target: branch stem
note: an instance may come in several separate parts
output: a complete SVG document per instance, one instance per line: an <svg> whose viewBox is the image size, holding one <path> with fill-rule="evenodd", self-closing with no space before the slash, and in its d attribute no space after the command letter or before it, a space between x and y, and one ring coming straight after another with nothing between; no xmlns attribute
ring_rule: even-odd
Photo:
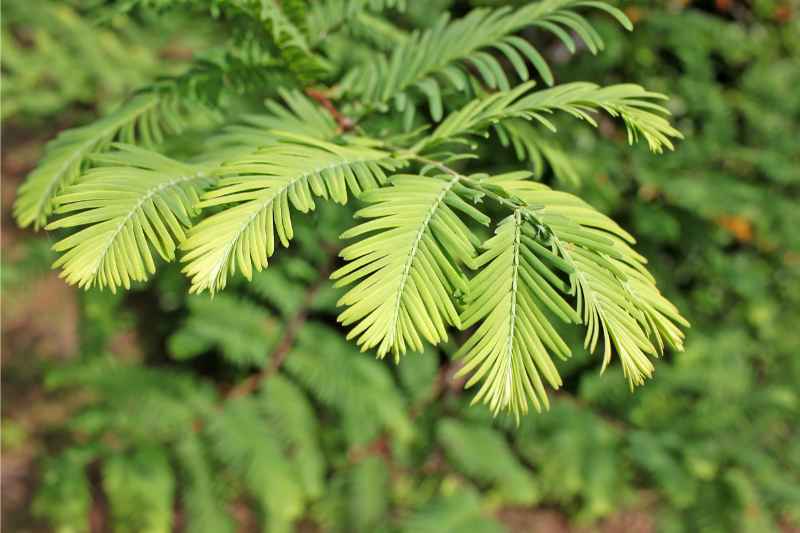
<svg viewBox="0 0 800 533"><path fill-rule="evenodd" d="M339 127L339 132L342 133L352 130L355 126L355 121L351 118L345 115L338 110L326 93L326 91L322 89L307 88L305 91L306 95L313 99L325 108L330 114Z"/></svg>
<svg viewBox="0 0 800 533"><path fill-rule="evenodd" d="M514 213L521 211L522 217L533 219L537 224L545 226L535 215L526 203L511 195L503 195L488 187L480 181L461 174L450 167L439 161L422 156L413 152L406 152L402 154L409 158L436 168L449 175L459 177L459 181L475 191L479 192Z"/></svg>
<svg viewBox="0 0 800 533"><path fill-rule="evenodd" d="M284 334L273 351L270 363L257 373L253 374L230 389L225 395L226 400L237 398L251 394L259 387L261 383L279 371L282 365L290 353L298 334L307 321L309 312L315 298L320 288L328 279L329 272L335 259L336 253L331 253L327 265L321 270L319 280L307 290L300 308L288 322Z"/></svg>

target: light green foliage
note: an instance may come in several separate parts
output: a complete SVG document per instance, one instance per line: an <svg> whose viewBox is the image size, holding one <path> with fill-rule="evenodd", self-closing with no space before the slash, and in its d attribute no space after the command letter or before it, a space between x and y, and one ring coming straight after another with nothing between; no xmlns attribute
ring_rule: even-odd
<svg viewBox="0 0 800 533"><path fill-rule="evenodd" d="M518 76L524 81L530 76L524 61L530 61L539 75L551 86L554 82L552 72L541 54L528 42L513 34L528 25L553 33L575 50L575 41L564 29L575 31L594 54L603 47L602 40L585 18L572 9L582 5L606 10L627 26L631 24L621 12L605 3L568 0L546 0L515 10L507 7L494 10L476 9L460 20L452 21L444 15L430 29L413 36L394 49L388 58L380 55L365 65L351 70L342 81L346 90L359 96L367 106L387 107L390 100L397 111L404 112L407 124L413 117L416 105L406 104L413 97L408 93L412 88L427 99L432 118L438 122L442 117L442 95L445 87L461 91L467 91L473 75L467 65L480 74L475 77L490 88L505 91L510 90L510 81L503 68L489 50L498 52L513 65Z"/></svg>
<svg viewBox="0 0 800 533"><path fill-rule="evenodd" d="M648 92L638 85L627 84L602 87L589 83L570 83L533 92L528 91L534 86L534 82L526 82L514 89L473 100L460 110L447 116L430 136L421 143L423 148L429 148L437 144L453 140L466 133L472 133L507 119L520 118L537 122L555 132L556 126L545 116L556 111L567 113L596 127L597 123L591 113L597 110L603 110L613 117L621 117L628 130L628 138L631 145L641 134L645 139L653 152L662 152L664 148L675 149L669 138L682 136L662 115L669 114L668 110L652 101L667 99L664 95Z"/></svg>
<svg viewBox="0 0 800 533"><path fill-rule="evenodd" d="M132 98L113 112L92 124L64 132L48 144L45 155L39 165L28 177L25 183L20 187L14 209L15 216L19 224L24 227L32 224L37 228L43 225L54 211L57 204L55 198L65 186L73 184L80 177L90 153L107 149L115 138L125 143L134 143L138 141L147 146L161 141L165 130L177 133L184 127L184 120L180 114L182 103L162 97L155 93L142 93ZM114 286L121 284L115 281Z"/></svg>
<svg viewBox="0 0 800 533"><path fill-rule="evenodd" d="M570 350L542 314L547 308L563 319L587 326L587 347L595 351L601 333L606 366L615 347L631 384L639 384L653 373L648 355L660 355L664 343L681 350L679 324L688 325L675 308L660 296L640 256L622 242L633 238L584 204L558 207L561 196L531 193L537 188L520 173L494 180L461 174L451 166L470 155L464 149L465 137L494 125L507 140L502 120L529 120L556 131L549 115L558 110L598 126L593 113L599 109L624 122L630 143L643 136L654 153L673 146L669 138L681 136L664 117L668 110L654 102L666 98L629 83L602 88L592 83L568 83L537 91L531 81L514 87L489 49L504 55L524 82L528 77L526 58L550 85L555 81L541 53L515 33L528 26L552 33L570 50L575 50L574 32L594 54L604 46L601 38L579 11L588 7L607 12L629 29L630 24L620 11L604 3L550 0L519 8L477 9L455 22L443 16L431 28L408 38L387 57L379 53L343 77L336 91L306 90L322 107L295 91L277 89L282 101L270 100L267 116L250 116L210 137L210 151L192 165L118 144L110 155L87 159L97 167L80 175L90 152L104 149L119 132L140 131L143 145L162 140L159 122L180 123L180 115L159 113L162 101L199 102L190 89L192 74L144 91L125 108L95 125L66 135L22 189L16 212L22 224L40 223L52 212L71 215L49 223L49 230L88 225L54 247L65 252L55 263L69 283L129 288L132 281L143 281L155 271L152 249L169 262L180 246L184 273L192 280L191 292L218 292L237 271L249 280L268 265L278 243L287 248L294 235L291 209L308 214L316 208L315 198L347 204L349 193L369 205L354 215L368 220L341 235L355 240L340 253L348 263L331 274L339 286L355 284L338 302L346 308L338 318L363 350L375 348L379 357L391 352L397 361L406 350L422 351L423 339L434 346L448 339L448 327L463 329L486 317L478 333L462 352L469 360L462 372L476 371L469 384L485 380L477 396L498 410L525 413L531 400L537 409L548 403L539 373L555 388L561 380L548 352L567 358ZM303 2L280 3L215 3L211 12L248 20L243 36L268 35L286 67L295 74L298 89L325 77L305 37L307 12ZM371 127L370 114L392 112L408 126L415 106L407 90L413 87L425 94L435 127L427 134ZM466 60L494 94L482 95L444 117L451 105L436 78L443 75L458 92L475 93L469 72L460 66ZM481 240L468 225L490 226L508 218L508 210L516 225L498 224L498 236L482 245L489 250L475 263ZM209 342L197 340L195 349L179 350L184 357L203 349ZM488 199L507 212L502 218L485 207ZM471 282L462 268L485 267ZM415 172L390 176L401 167L418 166ZM576 299L576 313L556 290ZM462 149L454 153L431 152L446 145ZM340 7L352 15L367 7L350 5ZM339 99L349 118L336 110L330 98ZM222 106L220 97L201 102L213 108ZM344 133L362 120L357 136ZM558 267L554 273L536 254ZM494 292L489 281L505 283ZM195 208L204 216L194 224ZM534 211L554 212L543 218Z"/></svg>
<svg viewBox="0 0 800 533"><path fill-rule="evenodd" d="M379 357L391 351L397 357L408 349L422 351L422 338L435 345L447 339L446 326L460 326L456 308L451 299L452 294L467 291L466 279L458 265L474 258L476 239L454 211L463 210L480 222L488 223L487 217L462 200L454 189L459 183L459 177L442 175L434 178L410 175L399 175L394 178L390 187L379 189L362 198L371 205L359 211L356 215L370 220L344 233L343 239L373 234L343 249L340 255L350 263L331 274L339 286L359 282L343 296L338 304L350 306L338 318L345 327L357 323L349 333L365 349L376 347Z"/></svg>
<svg viewBox="0 0 800 533"><path fill-rule="evenodd" d="M515 193L529 204L543 206L537 213L545 227L551 231L549 256L543 256L557 267L571 273L572 292L577 294L576 310L586 327L585 347L595 351L602 329L604 351L603 366L610 362L612 342L623 364L623 371L632 384L641 384L652 372L653 368L646 355L660 355L666 343L680 351L683 347L683 333L674 323L689 326L673 305L663 297L655 286L653 278L644 267L645 259L628 246L635 239L614 222L571 194L551 190L539 184L517 179L515 175L502 175L489 180ZM527 239L526 243L534 247L537 242ZM559 315L558 308L551 306L551 311ZM541 265L539 271L546 272L548 268ZM528 227L527 237L533 233ZM523 225L521 233L527 233ZM551 270L550 279L555 279Z"/></svg>
<svg viewBox="0 0 800 533"><path fill-rule="evenodd" d="M73 213L48 224L48 230L91 225L54 245L55 250L64 252L53 266L63 267L62 275L68 282L83 287L89 287L95 282L101 287L130 287L132 281L143 281L156 270L152 252L156 251L163 259L169 261L175 258L176 242L183 241L201 192L210 182L208 171L201 166L186 165L151 152L127 145L117 145L118 151L94 158L99 166L88 171L79 183L63 189L55 201L57 214Z"/></svg>
<svg viewBox="0 0 800 533"><path fill-rule="evenodd" d="M587 528L629 507L655 515L658 531L777 531L800 520L796 327L800 305L797 247L796 93L797 21L776 22L765 0L746 14L746 26L690 8L662 11L649 2L624 3L638 31L618 9L602 2L566 0L468 3L367 1L132 0L97 8L145 22L155 13L207 21L217 35L181 75L153 80L103 119L57 138L20 192L16 216L22 224L51 228L66 280L85 287L129 288L130 293L106 301L93 290L82 296L83 346L81 360L50 374L51 385L88 395L63 432L70 442L105 444L75 448L47 465L36 510L56 525L83 532L91 498L85 466L98 465L111 503L110 521L123 532L148 517L163 528L175 503L187 533L233 531L253 523L264 530L492 532L522 528L507 513L560 512ZM103 354L120 328L134 326L143 341L142 358L122 364ZM137 461L145 462L158 489L144 494ZM686 312L696 332L684 343L685 320L678 311ZM134 500L148 512L129 518Z"/></svg>
<svg viewBox="0 0 800 533"><path fill-rule="evenodd" d="M230 204L235 205L202 221L189 235L182 246L186 253L182 260L188 263L183 271L192 278L192 291L213 291L225 288L228 274L239 270L249 279L254 271L268 267L268 258L275 252L276 238L286 248L293 237L290 206L305 214L315 208L313 196L334 200L342 204L347 203L347 188L355 195L378 186L386 181L385 170L393 170L399 165L388 153L357 145L341 146L290 133L274 133L283 141L225 163L215 172L219 178L218 187L206 194L198 206L202 208Z"/></svg>
<svg viewBox="0 0 800 533"><path fill-rule="evenodd" d="M534 176L541 180L549 169L553 176L563 184L577 186L581 183L580 175L574 164L569 152L557 143L550 139L546 132L539 132L534 124L522 120L508 119L503 121L502 127L496 127L495 130L503 146L512 146L519 161L530 161Z"/></svg>
<svg viewBox="0 0 800 533"><path fill-rule="evenodd" d="M280 101L270 100L265 102L266 112L247 114L241 117L241 123L226 126L217 134L208 139L209 148L215 152L228 148L238 155L241 151L252 152L258 148L277 142L277 138L272 130L289 132L329 142L337 135L336 124L329 114L321 114L311 100L298 91L287 91L279 88ZM224 158L217 156L217 160Z"/></svg>
<svg viewBox="0 0 800 533"><path fill-rule="evenodd" d="M486 250L476 261L476 265L487 265L471 282L467 303L462 317L467 327L484 320L461 351L466 360L460 374L475 373L465 386L469 387L483 379L484 383L475 397L475 402L484 399L495 412L508 405L515 413L527 411L529 398L538 410L549 405L543 385L542 375L553 388L561 386L561 380L547 350L553 351L563 359L570 355L569 349L534 302L543 301L551 311L567 322L579 322L579 317L550 285L554 280L560 287L566 287L537 256L536 244L529 235L536 235L536 227L524 220L521 212L517 212L499 224L495 236L483 245ZM539 247L544 257L553 261L546 249ZM520 382L524 387L516 387L511 384ZM528 238L531 242L523 242L523 236Z"/></svg>

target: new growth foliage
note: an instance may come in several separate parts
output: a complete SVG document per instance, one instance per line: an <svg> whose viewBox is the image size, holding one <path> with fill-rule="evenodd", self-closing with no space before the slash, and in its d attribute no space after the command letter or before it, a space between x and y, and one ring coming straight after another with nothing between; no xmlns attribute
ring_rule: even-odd
<svg viewBox="0 0 800 533"><path fill-rule="evenodd" d="M212 148L184 161L173 158L162 141L166 135L178 135L199 109L223 111L223 97L203 98L190 89L193 70L184 77L147 88L97 123L60 135L21 190L15 211L19 224L78 229L54 245L63 255L55 262L68 282L84 287L128 288L155 273L157 260L180 260L195 292L219 292L238 271L248 279L266 267L279 245L288 247L293 237L293 212L313 212L318 201L367 204L354 216L366 220L341 235L351 241L340 253L346 263L332 274L338 286L353 285L338 303L345 308L339 318L360 347L395 356L448 340L450 329L478 328L460 352L472 384L483 383L475 399L517 414L548 404L542 378L555 389L561 382L550 354L565 358L571 354L550 323L550 316L587 327L587 349L602 347L604 368L615 351L632 386L652 374L651 357L660 355L665 344L681 350L683 317L660 294L626 232L577 198L537 185L526 172L500 176L462 175L457 160L470 156L474 136L493 128L508 140L517 121L555 131L551 115L567 114L595 126L599 110L624 122L631 143L643 136L654 153L669 148L680 133L668 123L660 95L628 83L603 87L589 82L554 85L554 76L541 53L517 33L526 28L551 33L572 51L578 38L594 54L604 43L583 14L600 9L630 30L630 22L620 10L599 1L547 0L519 8L476 9L457 21L442 17L430 28L412 34L389 53L376 51L361 64L335 66L325 55L325 40L311 45L307 37L309 9L303 2L214 2L213 14L242 22L231 47L250 35L262 39L262 55L291 72L292 78L259 116L222 118L221 134L208 133ZM340 9L378 14L383 5L355 2ZM537 77L552 88L539 89ZM481 226L496 233L487 239Z"/></svg>
<svg viewBox="0 0 800 533"><path fill-rule="evenodd" d="M406 2L386 0L130 0L80 5L33 0L27 20L42 20L31 42L9 16L15 47L3 47L4 102L20 80L20 54L45 53L52 13L79 13L83 47L109 37L141 43L163 76L144 86L109 67L86 69L135 90L103 119L55 139L19 194L16 213L21 225L50 229L45 244L22 263L3 263L3 282L30 278L36 264L55 258L66 281L92 290L80 293L81 354L75 361L52 363L47 382L66 406L79 403L45 447L33 510L59 531L89 532L91 519L117 531L231 532L256 526L271 531L499 532L524 528L543 508L589 528L629 508L657 520L659 531L780 531L800 521L796 327L800 299L796 250L798 22L777 23L769 9L785 3L766 0L717 17L708 2L666 9L644 0L625 2L637 31L617 9L602 2ZM166 67L161 41L119 31L121 23L155 33L193 37L196 55L182 74ZM655 286L655 278L678 307L690 311L695 333L685 351L658 365L653 358L683 348L684 319ZM45 96L68 81L62 59ZM108 110L113 94L97 90L98 109ZM644 382L655 371L657 378L632 395L626 387ZM399 359L399 365L366 355L360 349ZM681 134L692 140L670 154Z"/></svg>

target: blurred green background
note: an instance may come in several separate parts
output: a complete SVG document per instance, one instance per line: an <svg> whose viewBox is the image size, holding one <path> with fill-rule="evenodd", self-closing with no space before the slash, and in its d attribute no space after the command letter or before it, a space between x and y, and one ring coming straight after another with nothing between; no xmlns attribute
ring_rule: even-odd
<svg viewBox="0 0 800 533"><path fill-rule="evenodd" d="M2 5L2 525L13 532L318 531L765 532L800 532L800 36L800 5L790 0L627 1L619 3L637 27L632 34L599 17L595 25L608 44L604 53L571 55L554 41L544 48L559 81L634 82L671 96L668 106L685 138L674 153L658 156L626 145L624 129L603 120L600 137L588 129L568 128L552 139L555 166L540 173L553 186L575 191L636 235L660 286L692 322L685 353L666 355L650 383L630 394L618 365L599 376L598 362L578 348L574 359L560 366L566 382L547 413L526 416L519 425L474 406L453 377L452 347L406 357L399 366L358 353L334 327L336 291L319 275L333 264L338 221L350 213L325 208L297 228L297 245L251 284L239 283L213 300L186 296L186 283L173 264L147 285L125 294L74 291L49 270L51 238L17 228L9 215L16 187L41 154L43 144L61 129L89 122L133 89L165 73L180 71L195 49L215 39L209 28L180 16L116 17L100 26L70 2L8 0ZM258 394L229 394L255 368L269 366L269 355L289 326L299 333L281 369ZM489 147L481 157L496 169L516 164L510 152ZM423 17L425 6L411 4L412 15ZM466 2L452 2L455 13L463 12Z"/></svg>

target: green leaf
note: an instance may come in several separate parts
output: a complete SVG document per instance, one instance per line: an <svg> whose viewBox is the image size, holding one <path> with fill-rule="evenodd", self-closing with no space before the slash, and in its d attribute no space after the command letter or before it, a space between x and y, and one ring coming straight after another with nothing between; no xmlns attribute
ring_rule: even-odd
<svg viewBox="0 0 800 533"><path fill-rule="evenodd" d="M490 427L477 424L464 422L454 419L443 419L437 426L436 440L443 448L450 462L463 473L479 482L488 483L499 491L506 502L519 505L533 505L539 498L539 490L535 481L529 470L516 457L502 433Z"/></svg>
<svg viewBox="0 0 800 533"><path fill-rule="evenodd" d="M242 115L235 124L224 127L221 132L215 134L206 142L214 160L231 159L249 154L259 148L280 142L282 137L273 133L277 131L288 132L331 142L337 134L337 125L331 115L299 91L289 91L279 87L278 92L280 99L270 99L265 102L266 112Z"/></svg>
<svg viewBox="0 0 800 533"><path fill-rule="evenodd" d="M299 480L307 499L315 500L324 494L326 482L326 461L320 445L318 431L318 418L310 399L301 388L282 375L278 374L270 377L261 387L258 400L260 409L265 413L272 427L276 429L285 450L298 474Z"/></svg>
<svg viewBox="0 0 800 533"><path fill-rule="evenodd" d="M184 239L186 229L191 226L199 193L212 182L207 167L185 164L146 150L127 145L116 145L117 152L95 156L94 160L102 166L89 170L80 182L65 189L54 200L57 214L70 214L48 224L47 230L88 226L56 243L53 248L63 253L53 266L63 268L62 276L70 283L85 288L97 285L115 290L119 285L129 289L132 281L143 281L155 271L154 251L166 261L174 259L177 244Z"/></svg>
<svg viewBox="0 0 800 533"><path fill-rule="evenodd" d="M190 431L176 446L176 452L180 468L183 475L182 500L187 519L187 533L231 533L235 530L233 521L226 511L218 476L215 472L205 445L199 436Z"/></svg>
<svg viewBox="0 0 800 533"><path fill-rule="evenodd" d="M549 322L542 308L546 308L565 321L577 323L581 320L552 285L558 286L560 279L536 256L540 253L529 244L522 230L534 228L520 209L499 224L494 236L483 245L485 252L478 257L476 265L482 269L470 282L465 308L462 314L462 327L466 328L482 320L480 326L458 352L456 357L464 357L464 364L458 375L473 374L465 386L469 387L483 380L483 384L472 402L485 401L495 413L507 408L516 415L527 412L529 400L538 410L549 405L542 378L555 388L561 386L561 378L548 352L553 352L563 359L571 355L569 348Z"/></svg>
<svg viewBox="0 0 800 533"><path fill-rule="evenodd" d="M389 509L389 473L386 465L381 457L368 457L352 467L349 473L348 483L350 520L354 531L361 532L372 532L377 530Z"/></svg>
<svg viewBox="0 0 800 533"><path fill-rule="evenodd" d="M224 164L215 173L221 178L216 188L206 193L198 206L204 208L225 205L225 209L205 219L192 229L182 246L185 252L182 261L186 263L182 271L192 278L192 293L207 290L215 292L224 288L229 275L239 270L250 280L254 271L268 267L268 258L274 254L276 237L286 247L293 236L290 206L305 214L315 208L314 196L344 204L347 200L347 188L355 195L377 187L386 180L385 170L393 170L402 164L387 152L355 144L341 146L296 134L275 132L282 142L262 148Z"/></svg>
<svg viewBox="0 0 800 533"><path fill-rule="evenodd" d="M473 100L459 110L449 114L430 136L423 139L416 145L415 150L430 149L443 143L457 141L467 135L479 133L494 123L502 131L506 121L518 121L522 119L538 123L555 132L555 126L547 116L556 111L567 113L596 127L594 111L604 111L613 117L620 117L626 125L630 144L636 141L640 135L644 137L652 151L659 153L665 148L674 149L671 138L682 138L681 133L671 126L665 116L669 114L668 110L654 101L666 99L664 95L647 91L638 85L622 84L603 87L587 82L575 82L533 92L534 82L526 82L509 91L502 91Z"/></svg>
<svg viewBox="0 0 800 533"><path fill-rule="evenodd" d="M397 438L396 442L408 442L414 434L414 427L409 419L405 399L395 383L386 365L357 351L353 345L345 341L337 330L309 322L299 333L298 346L286 359L284 365L289 374L306 388L318 402L339 415L345 439L352 444L364 444L375 438L385 430Z"/></svg>
<svg viewBox="0 0 800 533"><path fill-rule="evenodd" d="M530 43L512 34L528 26L536 26L571 42L565 30L572 30L584 40L591 52L603 47L603 41L583 17L574 10L583 7L599 9L612 15L624 26L628 21L617 9L602 7L599 2L572 0L545 0L515 10L508 7L493 9L477 8L460 19L449 21L447 17L440 18L425 31L412 35L393 49L389 57L379 55L367 64L358 66L347 73L341 84L344 90L380 109L393 99L416 88L426 96L435 122L440 115L440 93L445 93L448 85L462 92L468 85L461 82L464 75L473 75L465 66L470 63L480 74L479 79L488 86L507 90L510 85L506 74L489 51L496 50L509 60L523 80L528 78L518 53L527 58L549 86L553 83L552 73L542 55Z"/></svg>
<svg viewBox="0 0 800 533"><path fill-rule="evenodd" d="M342 238L363 237L359 241L347 246L340 254L348 263L331 275L338 287L356 283L338 302L348 307L337 319L345 326L355 325L348 334L348 339L357 338L357 343L365 350L377 347L378 356L382 357L390 351L397 357L408 349L423 351L422 338L435 345L447 339L446 326L460 324L454 301L455 292L466 292L467 284L459 265L471 262L475 254L475 237L455 212L464 202L459 198L455 188L461 176L426 177L413 175L399 175L392 178L392 186L372 191L362 198L370 205L356 214L369 220L343 233Z"/></svg>
<svg viewBox="0 0 800 533"><path fill-rule="evenodd" d="M92 501L89 482L85 468L92 457L84 449L70 448L56 456L50 457L43 461L41 478L38 491L33 502L33 512L35 516L47 518L56 533L86 533L90 532L89 515Z"/></svg>
<svg viewBox="0 0 800 533"><path fill-rule="evenodd" d="M222 412L209 419L207 429L215 453L223 463L233 469L266 513L271 529L278 531L289 531L291 523L301 515L305 504L304 492L278 438L270 429L261 415L257 399L250 397L242 397L227 401Z"/></svg>
<svg viewBox="0 0 800 533"><path fill-rule="evenodd" d="M531 205L543 206L536 214L551 234L549 251L562 259L570 267L570 293L576 297L576 309L586 327L585 345L591 352L596 350L601 334L603 341L603 369L609 364L613 348L620 358L624 372L631 385L639 384L652 375L653 366L648 357L662 354L665 344L682 351L684 334L678 326L689 326L688 322L682 317L676 307L663 297L645 266L645 259L631 248L633 237L611 220L571 194L550 190L545 186L528 181L499 177L488 180L499 185Z"/></svg>
<svg viewBox="0 0 800 533"><path fill-rule="evenodd" d="M178 109L184 104L157 92L153 91L140 93L121 106L115 111L90 125L68 130L62 133L47 145L44 157L34 171L28 175L20 189L14 207L14 215L19 225L25 227L32 225L36 228L43 226L55 207L53 199L67 186L77 181L91 153L104 151L115 138L129 144L137 140L146 145L160 142L164 135L164 130L179 131L183 126L184 121Z"/></svg>
<svg viewBox="0 0 800 533"><path fill-rule="evenodd" d="M573 154L566 150L557 140L550 138L538 130L532 123L519 119L507 119L496 125L495 129L501 142L505 146L512 146L519 160L531 161L533 174L537 179L543 177L547 166L551 169L554 177L565 185L578 186L581 182L581 178L575 163Z"/></svg>
<svg viewBox="0 0 800 533"><path fill-rule="evenodd" d="M418 509L404 522L402 531L406 533L460 533L466 531L473 533L504 533L508 530L490 515L477 490L469 486L460 486L424 504Z"/></svg>

